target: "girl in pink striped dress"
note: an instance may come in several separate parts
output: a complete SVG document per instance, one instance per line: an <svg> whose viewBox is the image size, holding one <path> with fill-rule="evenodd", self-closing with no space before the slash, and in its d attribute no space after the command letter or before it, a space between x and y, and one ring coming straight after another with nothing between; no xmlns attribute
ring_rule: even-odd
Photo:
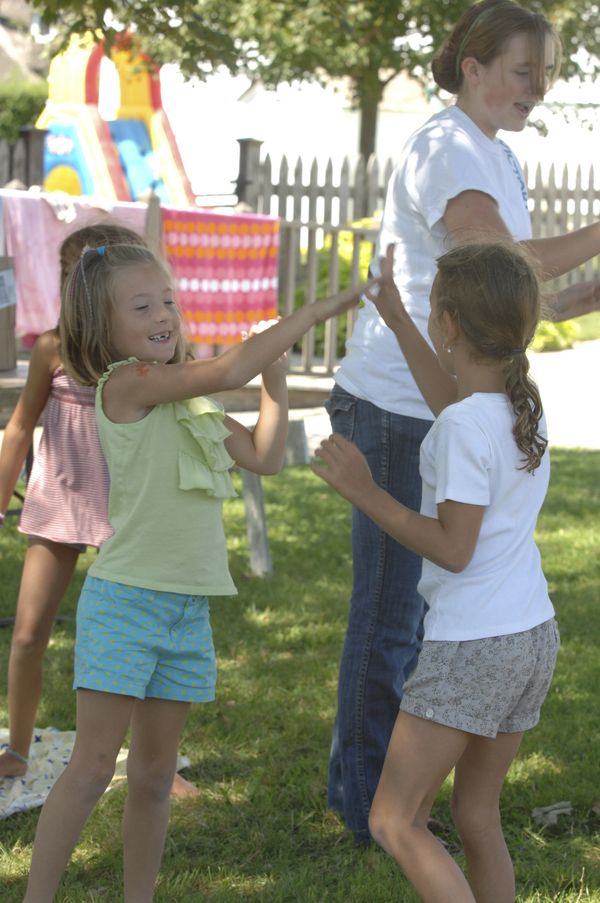
<svg viewBox="0 0 600 903"><path fill-rule="evenodd" d="M50 330L38 338L32 352L26 385L5 432L0 457L0 522L1 526L38 421L45 407L42 438L33 466L19 528L29 539L20 588L10 654L8 695L10 746L0 754L0 778L20 776L27 772L29 747L42 690L42 661L49 642L52 625L72 576L79 555L88 545L99 547L113 532L108 519L109 477L97 430L94 405L96 388L77 386L62 369L58 331ZM125 227L106 224L86 227L71 234L61 246L61 287L71 268L78 263L84 246L117 243L143 244L142 238Z"/></svg>

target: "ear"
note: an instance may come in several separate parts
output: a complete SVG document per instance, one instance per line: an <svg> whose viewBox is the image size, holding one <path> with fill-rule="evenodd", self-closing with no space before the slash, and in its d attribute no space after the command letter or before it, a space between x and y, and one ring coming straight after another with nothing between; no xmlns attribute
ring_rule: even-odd
<svg viewBox="0 0 600 903"><path fill-rule="evenodd" d="M464 80L471 85L475 86L479 84L481 79L481 73L482 67L475 57L467 57L461 61L461 69L463 73Z"/></svg>
<svg viewBox="0 0 600 903"><path fill-rule="evenodd" d="M443 310L442 317L440 325L448 340L455 341L458 337L460 328L455 318L451 315L449 311Z"/></svg>

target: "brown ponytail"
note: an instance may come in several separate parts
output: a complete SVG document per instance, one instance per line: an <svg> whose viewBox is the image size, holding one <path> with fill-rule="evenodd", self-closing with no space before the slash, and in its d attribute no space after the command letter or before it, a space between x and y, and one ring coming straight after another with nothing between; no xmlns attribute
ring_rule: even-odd
<svg viewBox="0 0 600 903"><path fill-rule="evenodd" d="M561 56L560 40L543 14L533 12L509 0L483 0L466 10L442 45L432 61L432 74L437 85L452 94L457 94L463 82L462 61L469 57L473 57L484 66L489 66L504 50L508 41L519 32L528 35L531 53L531 81L533 93L542 98L547 91L545 64L545 42L548 35L552 37L555 49L555 66L550 82L554 80L560 68Z"/></svg>
<svg viewBox="0 0 600 903"><path fill-rule="evenodd" d="M515 416L513 431L518 448L523 454L523 469L532 472L539 466L547 445L547 439L539 434L539 424L543 412L538 388L529 375L529 363L525 351L532 338L541 313L540 281L533 265L514 242L466 245L451 251L438 259L438 279L436 283L436 314L448 311L463 332L472 355L481 360L503 361L507 395L512 405Z"/></svg>

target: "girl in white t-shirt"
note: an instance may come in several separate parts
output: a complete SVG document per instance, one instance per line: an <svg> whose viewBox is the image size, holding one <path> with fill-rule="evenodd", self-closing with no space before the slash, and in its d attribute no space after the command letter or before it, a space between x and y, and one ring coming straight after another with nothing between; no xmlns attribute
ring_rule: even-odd
<svg viewBox="0 0 600 903"><path fill-rule="evenodd" d="M420 514L404 506L375 484L364 456L354 445L334 433L316 453L329 469L313 464L313 470L396 540L425 558L419 590L428 604L423 651L413 677L404 685L404 695L368 823L373 837L395 859L425 903L514 903L514 873L501 828L498 797L525 730L534 726L550 683L560 642L533 532L548 484L549 466L541 401L525 353L540 315L540 291L536 273L516 244L465 245L441 257L432 289L428 329L434 354L405 309L393 280L393 246L381 263L383 284L374 300L383 319L394 332L420 390L437 419L422 445L420 469L424 487ZM466 855L468 879L427 827L430 810L441 785L454 767L455 773L451 810Z"/></svg>

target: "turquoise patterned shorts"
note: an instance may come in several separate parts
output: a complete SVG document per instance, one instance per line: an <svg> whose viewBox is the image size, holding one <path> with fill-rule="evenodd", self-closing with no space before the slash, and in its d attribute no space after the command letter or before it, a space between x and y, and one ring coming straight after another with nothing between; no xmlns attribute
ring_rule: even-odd
<svg viewBox="0 0 600 903"><path fill-rule="evenodd" d="M138 588L87 575L78 605L74 688L84 688L143 698L149 697L195 702L211 701L215 698L216 669L207 598Z"/></svg>

